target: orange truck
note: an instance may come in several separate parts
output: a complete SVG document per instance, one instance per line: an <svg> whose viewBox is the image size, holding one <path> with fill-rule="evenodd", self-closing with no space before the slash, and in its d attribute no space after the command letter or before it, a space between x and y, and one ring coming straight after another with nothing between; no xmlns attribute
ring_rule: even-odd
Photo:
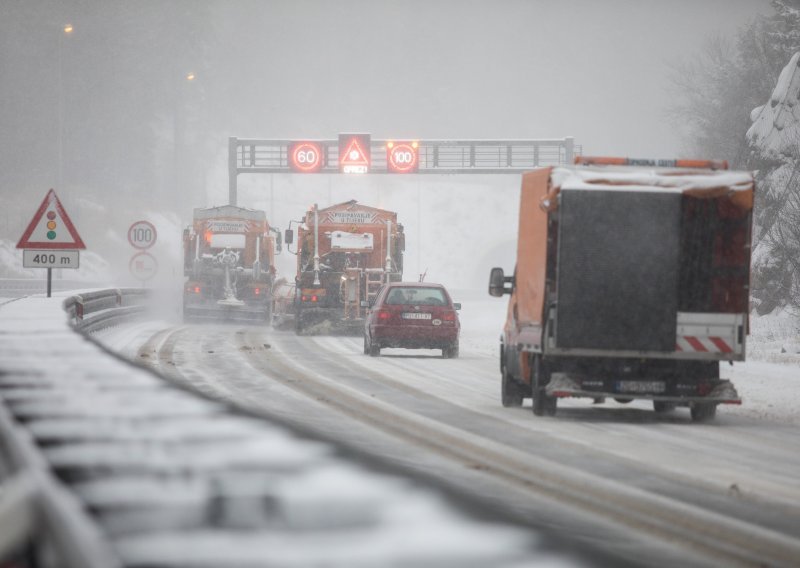
<svg viewBox="0 0 800 568"><path fill-rule="evenodd" d="M275 276L274 259L277 244L279 252L281 236L277 230L270 228L265 212L226 205L204 209L194 209L192 226L185 229L183 234L185 283L183 293L184 319L189 320L235 320L271 323L273 307L272 290Z"/></svg>
<svg viewBox="0 0 800 568"><path fill-rule="evenodd" d="M314 205L305 215L297 231L297 269L295 281L295 297L292 307L296 333L328 331L362 333L367 306L386 282L402 280L405 239L402 225L397 222L397 213L367 206L352 200L321 209ZM294 235L290 227L284 235L287 245L293 242Z"/></svg>
<svg viewBox="0 0 800 568"><path fill-rule="evenodd" d="M574 167L545 168L525 173L522 178L516 266L510 277L500 268L492 268L488 292L495 297L511 294L500 346L501 396L503 406L521 406L524 398L531 398L534 415L555 415L558 398L589 397L600 403L611 397L622 404L639 398L652 401L655 412L667 412L678 406L688 406L694 422L713 419L718 404L742 404L733 384L719 377L720 362L744 361L748 320L752 217L755 186L751 172L728 172L726 162L687 160L643 160L578 157Z"/></svg>

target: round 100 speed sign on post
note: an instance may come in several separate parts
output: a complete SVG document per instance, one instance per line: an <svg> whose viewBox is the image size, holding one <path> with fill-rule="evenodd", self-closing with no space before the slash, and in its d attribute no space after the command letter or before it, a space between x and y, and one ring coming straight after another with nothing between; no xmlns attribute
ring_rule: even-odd
<svg viewBox="0 0 800 568"><path fill-rule="evenodd" d="M153 224L147 221L137 221L132 224L128 231L128 239L131 245L136 248L141 250L145 250L151 247L155 244L157 237L156 229Z"/></svg>

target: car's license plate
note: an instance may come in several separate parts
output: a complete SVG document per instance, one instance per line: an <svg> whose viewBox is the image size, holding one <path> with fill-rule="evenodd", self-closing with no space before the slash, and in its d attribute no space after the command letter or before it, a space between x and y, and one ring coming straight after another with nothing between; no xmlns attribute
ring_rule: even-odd
<svg viewBox="0 0 800 568"><path fill-rule="evenodd" d="M618 392L639 393L663 393L665 390L665 383L662 381L632 381L624 380L616 382L616 389Z"/></svg>
<svg viewBox="0 0 800 568"><path fill-rule="evenodd" d="M423 312L409 312L405 313L402 313L402 319L418 319L423 320L421 319L430 320L432 314Z"/></svg>

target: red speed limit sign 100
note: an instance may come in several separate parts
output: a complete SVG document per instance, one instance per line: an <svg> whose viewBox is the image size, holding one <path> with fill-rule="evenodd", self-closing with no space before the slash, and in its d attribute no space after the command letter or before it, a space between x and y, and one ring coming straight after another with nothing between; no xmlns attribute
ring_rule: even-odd
<svg viewBox="0 0 800 568"><path fill-rule="evenodd" d="M303 141L305 142L292 142L288 148L288 162L291 169L296 172L305 173L315 173L321 171L323 164L323 150L322 145L316 142Z"/></svg>
<svg viewBox="0 0 800 568"><path fill-rule="evenodd" d="M128 239L130 244L137 249L145 250L153 246L157 238L157 234L155 226L151 223L147 221L137 221L132 224L128 231Z"/></svg>
<svg viewBox="0 0 800 568"><path fill-rule="evenodd" d="M417 172L419 167L418 156L418 142L387 142L387 171L393 173L413 173Z"/></svg>

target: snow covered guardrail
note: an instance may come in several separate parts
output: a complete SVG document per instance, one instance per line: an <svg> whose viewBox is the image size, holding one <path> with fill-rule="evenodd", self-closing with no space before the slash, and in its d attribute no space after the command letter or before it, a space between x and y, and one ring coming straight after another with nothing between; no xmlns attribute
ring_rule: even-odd
<svg viewBox="0 0 800 568"><path fill-rule="evenodd" d="M64 301L63 306L76 329L87 332L91 332L119 323L132 316L142 313L145 309L146 302L150 296L149 291L144 289L110 289L80 294L69 297Z"/></svg>
<svg viewBox="0 0 800 568"><path fill-rule="evenodd" d="M87 568L116 568L122 565L95 523L90 520L83 506L64 485L55 481L50 469L29 432L17 426L5 406L0 404L0 461L5 471L0 484L0 562L10 562L2 566L26 566L35 558L42 561L42 567ZM39 550L48 550L49 554L32 556L34 545ZM32 534L38 534L35 545L30 538Z"/></svg>

